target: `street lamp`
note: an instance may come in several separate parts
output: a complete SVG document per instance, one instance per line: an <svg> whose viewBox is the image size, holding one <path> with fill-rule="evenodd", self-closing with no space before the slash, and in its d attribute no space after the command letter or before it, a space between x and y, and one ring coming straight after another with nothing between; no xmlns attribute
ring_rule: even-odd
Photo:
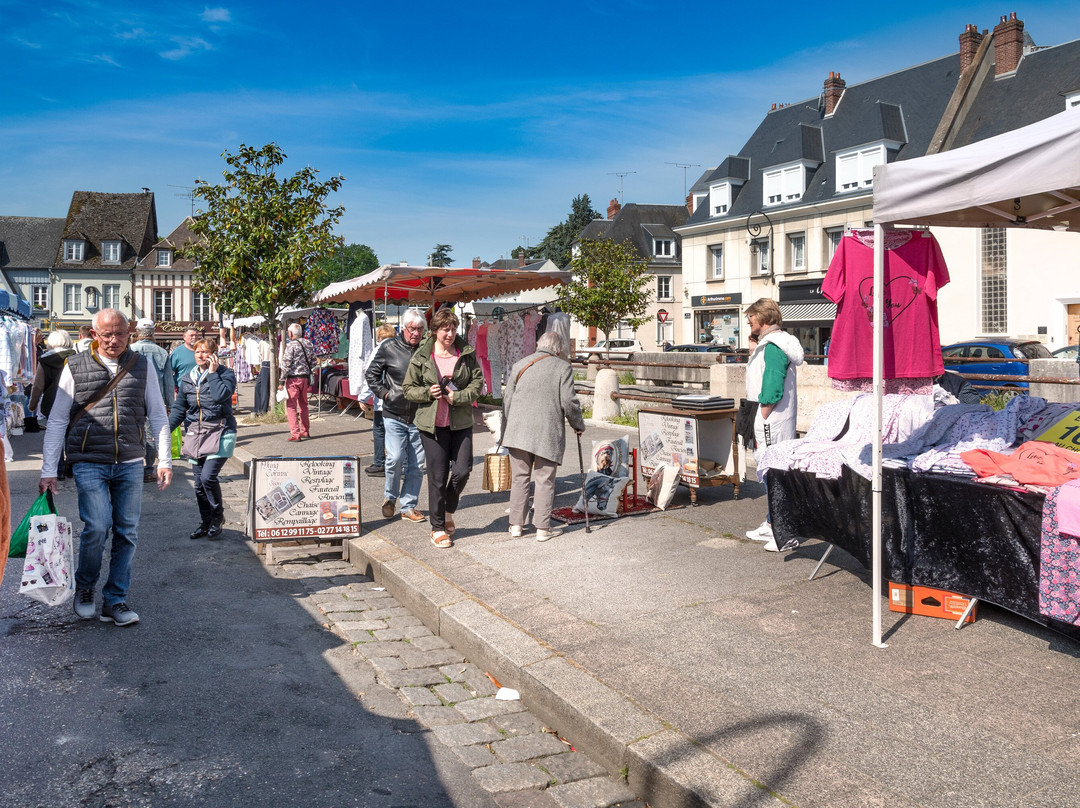
<svg viewBox="0 0 1080 808"><path fill-rule="evenodd" d="M768 245L767 262L768 271L767 278L770 282L775 282L773 258L774 251L773 236L774 227L772 221L764 211L758 210L747 217L745 228L750 235L749 246L751 255L756 255L758 251L757 240L762 232L762 223L753 221L755 216L761 216L769 228L766 236Z"/></svg>

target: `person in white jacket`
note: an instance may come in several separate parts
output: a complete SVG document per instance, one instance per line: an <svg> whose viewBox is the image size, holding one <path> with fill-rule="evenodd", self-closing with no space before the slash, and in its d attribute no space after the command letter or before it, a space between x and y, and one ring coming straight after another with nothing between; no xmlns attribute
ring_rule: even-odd
<svg viewBox="0 0 1080 808"><path fill-rule="evenodd" d="M746 309L746 321L750 328L750 340L754 348L748 362L746 373L747 398L759 403L754 425L757 457L767 447L795 438L797 413L796 367L804 362L804 349L796 337L782 330L782 319L779 305L773 299L761 298ZM748 538L764 542L766 551L779 551L773 535L769 514L758 529L746 532Z"/></svg>

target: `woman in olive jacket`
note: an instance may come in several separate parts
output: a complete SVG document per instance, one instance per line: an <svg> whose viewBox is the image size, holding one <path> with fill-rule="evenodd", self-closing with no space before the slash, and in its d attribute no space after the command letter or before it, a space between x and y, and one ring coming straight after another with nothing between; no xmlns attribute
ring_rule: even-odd
<svg viewBox="0 0 1080 808"><path fill-rule="evenodd" d="M473 404L482 389L483 375L472 347L456 333L460 322L449 308L442 308L431 318L431 330L418 347L408 367L402 389L406 399L418 405L414 422L420 432L427 463L431 540L436 547L450 548L455 527L453 517L470 473L473 460L472 444Z"/></svg>

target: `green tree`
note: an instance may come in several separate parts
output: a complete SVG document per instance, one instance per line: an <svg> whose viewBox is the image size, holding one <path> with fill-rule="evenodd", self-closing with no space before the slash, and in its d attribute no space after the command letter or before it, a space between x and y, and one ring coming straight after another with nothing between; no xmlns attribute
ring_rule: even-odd
<svg viewBox="0 0 1080 808"><path fill-rule="evenodd" d="M567 268L572 261L571 246L585 227L593 220L601 218L601 214L593 209L588 193L573 198L570 214L567 219L552 227L533 251L534 255L552 260L560 268Z"/></svg>
<svg viewBox="0 0 1080 808"><path fill-rule="evenodd" d="M448 244L436 244L430 257L429 266L438 267L450 267L452 260L452 246Z"/></svg>
<svg viewBox="0 0 1080 808"><path fill-rule="evenodd" d="M203 204L191 227L197 237L181 253L197 262L193 280L196 289L208 294L220 311L242 316L263 315L273 344L277 344L277 317L283 309L311 298L316 280L311 268L332 254L341 244L332 229L344 213L344 207L327 208L326 198L339 188L345 178L336 176L319 183L316 170L307 166L290 177L278 178L277 171L287 157L278 145L272 143L259 148L241 144L236 154L222 153L227 166L223 173L224 183L215 186L198 179L193 194ZM277 389L276 351L271 352L271 390Z"/></svg>
<svg viewBox="0 0 1080 808"><path fill-rule="evenodd" d="M633 244L627 241L617 243L610 239L585 239L580 242L578 254L572 260L569 267L573 277L571 281L559 288L559 302L562 310L587 327L594 327L603 333L605 340L609 339L610 334L622 321L635 329L647 321L645 314L651 298L651 292L648 288L650 277L646 260L640 257Z"/></svg>
<svg viewBox="0 0 1080 808"><path fill-rule="evenodd" d="M364 244L354 243L336 249L332 255L319 261L314 268L315 288L320 289L332 283L365 275L379 268L380 264L378 257L370 247Z"/></svg>

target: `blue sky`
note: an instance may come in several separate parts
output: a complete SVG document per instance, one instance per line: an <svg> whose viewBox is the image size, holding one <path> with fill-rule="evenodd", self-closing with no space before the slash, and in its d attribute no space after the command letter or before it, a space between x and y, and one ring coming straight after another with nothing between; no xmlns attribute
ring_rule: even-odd
<svg viewBox="0 0 1080 808"><path fill-rule="evenodd" d="M166 4L53 0L37 7L22 0L0 0L0 99L0 215L64 216L73 190L136 192L145 185L155 192L161 235L169 233L191 209L183 194L196 177L217 183L221 177L223 151L275 141L289 154L289 171L306 164L347 179L332 201L347 208L337 232L373 248L383 263L424 263L435 243L451 243L455 266L504 257L519 243L534 244L568 214L572 197L586 192L602 214L623 183L624 202L679 204L686 182L740 148L772 104L816 98L830 70L851 84L953 52L966 23L991 29L1001 15L1015 10L1038 45L1080 38L1080 3L1040 2L1017 5L936 2L834 6L788 2L671 4L643 0L513 3L328 3L246 2Z"/></svg>

